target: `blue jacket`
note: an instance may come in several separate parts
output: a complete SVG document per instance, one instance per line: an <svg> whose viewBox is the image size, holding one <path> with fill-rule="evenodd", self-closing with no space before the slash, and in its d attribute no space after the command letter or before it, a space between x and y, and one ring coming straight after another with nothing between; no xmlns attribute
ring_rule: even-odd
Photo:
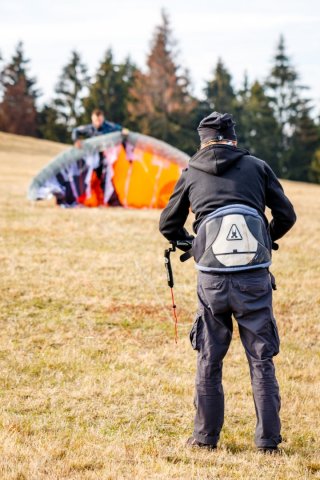
<svg viewBox="0 0 320 480"><path fill-rule="evenodd" d="M89 138L113 132L122 130L122 126L113 122L109 122L105 120L99 129L96 129L92 124L82 125L77 127L72 130L72 141L74 142L82 138Z"/></svg>

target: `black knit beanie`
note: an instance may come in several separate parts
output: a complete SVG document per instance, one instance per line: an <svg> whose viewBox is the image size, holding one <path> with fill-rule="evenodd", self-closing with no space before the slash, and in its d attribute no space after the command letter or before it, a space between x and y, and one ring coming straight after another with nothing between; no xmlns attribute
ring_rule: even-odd
<svg viewBox="0 0 320 480"><path fill-rule="evenodd" d="M201 143L204 143L210 140L214 140L218 141L226 139L227 140L232 140L236 141L237 139L234 127L235 123L232 118L232 114L226 113L222 114L218 112L213 112L208 116L203 119L200 123L197 129L200 137Z"/></svg>

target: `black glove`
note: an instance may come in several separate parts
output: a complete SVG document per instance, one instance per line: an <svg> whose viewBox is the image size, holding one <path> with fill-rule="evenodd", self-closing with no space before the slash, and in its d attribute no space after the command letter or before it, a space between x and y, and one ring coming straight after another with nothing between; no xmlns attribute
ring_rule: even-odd
<svg viewBox="0 0 320 480"><path fill-rule="evenodd" d="M190 237L184 240L179 240L175 241L175 246L184 252L186 252L192 248L192 243L194 238L195 237L191 236Z"/></svg>

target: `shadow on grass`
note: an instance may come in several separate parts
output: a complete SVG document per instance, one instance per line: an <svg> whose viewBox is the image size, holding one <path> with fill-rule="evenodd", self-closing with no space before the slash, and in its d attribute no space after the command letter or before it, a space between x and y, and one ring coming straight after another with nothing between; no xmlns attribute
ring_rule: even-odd
<svg viewBox="0 0 320 480"><path fill-rule="evenodd" d="M230 453L235 454L247 452L251 450L248 446L244 444L228 443L229 444L224 444L223 447L227 453Z"/></svg>
<svg viewBox="0 0 320 480"><path fill-rule="evenodd" d="M204 459L204 458L195 459L194 457L190 456L178 456L172 455L164 456L163 459L172 464L177 465L177 464L188 465L197 463L198 460L199 464L200 462L202 467L208 467L212 466L213 458L215 454L218 451L206 451L207 454L208 452L208 458ZM193 451L193 453L198 453L198 451Z"/></svg>

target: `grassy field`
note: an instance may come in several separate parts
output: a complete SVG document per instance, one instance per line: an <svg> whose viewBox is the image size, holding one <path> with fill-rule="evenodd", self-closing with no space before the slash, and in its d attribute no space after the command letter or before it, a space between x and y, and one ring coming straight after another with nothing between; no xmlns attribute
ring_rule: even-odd
<svg viewBox="0 0 320 480"><path fill-rule="evenodd" d="M180 264L176 255L174 265L179 322L179 342L175 345L170 306L170 292L166 284L162 255L166 244L158 232L159 211L115 209L59 209L50 202L31 204L26 199L26 190L31 178L53 156L62 150L62 145L0 133L1 217L0 256L1 260L0 357L0 480L62 480L179 479L183 480L276 479L320 479L319 295L320 186L284 182L285 190L295 205L298 216L296 227L280 242L280 250L274 254L273 270L279 289L274 293L275 312L282 341L281 354L275 359L282 397L283 455L278 457L263 456L255 451L253 440L255 418L248 368L237 331L224 365L224 382L226 397L226 416L219 449L215 452L192 451L183 446L192 429L194 411L192 406L196 355L189 344L188 336L196 309L195 285L196 275L192 262Z"/></svg>

